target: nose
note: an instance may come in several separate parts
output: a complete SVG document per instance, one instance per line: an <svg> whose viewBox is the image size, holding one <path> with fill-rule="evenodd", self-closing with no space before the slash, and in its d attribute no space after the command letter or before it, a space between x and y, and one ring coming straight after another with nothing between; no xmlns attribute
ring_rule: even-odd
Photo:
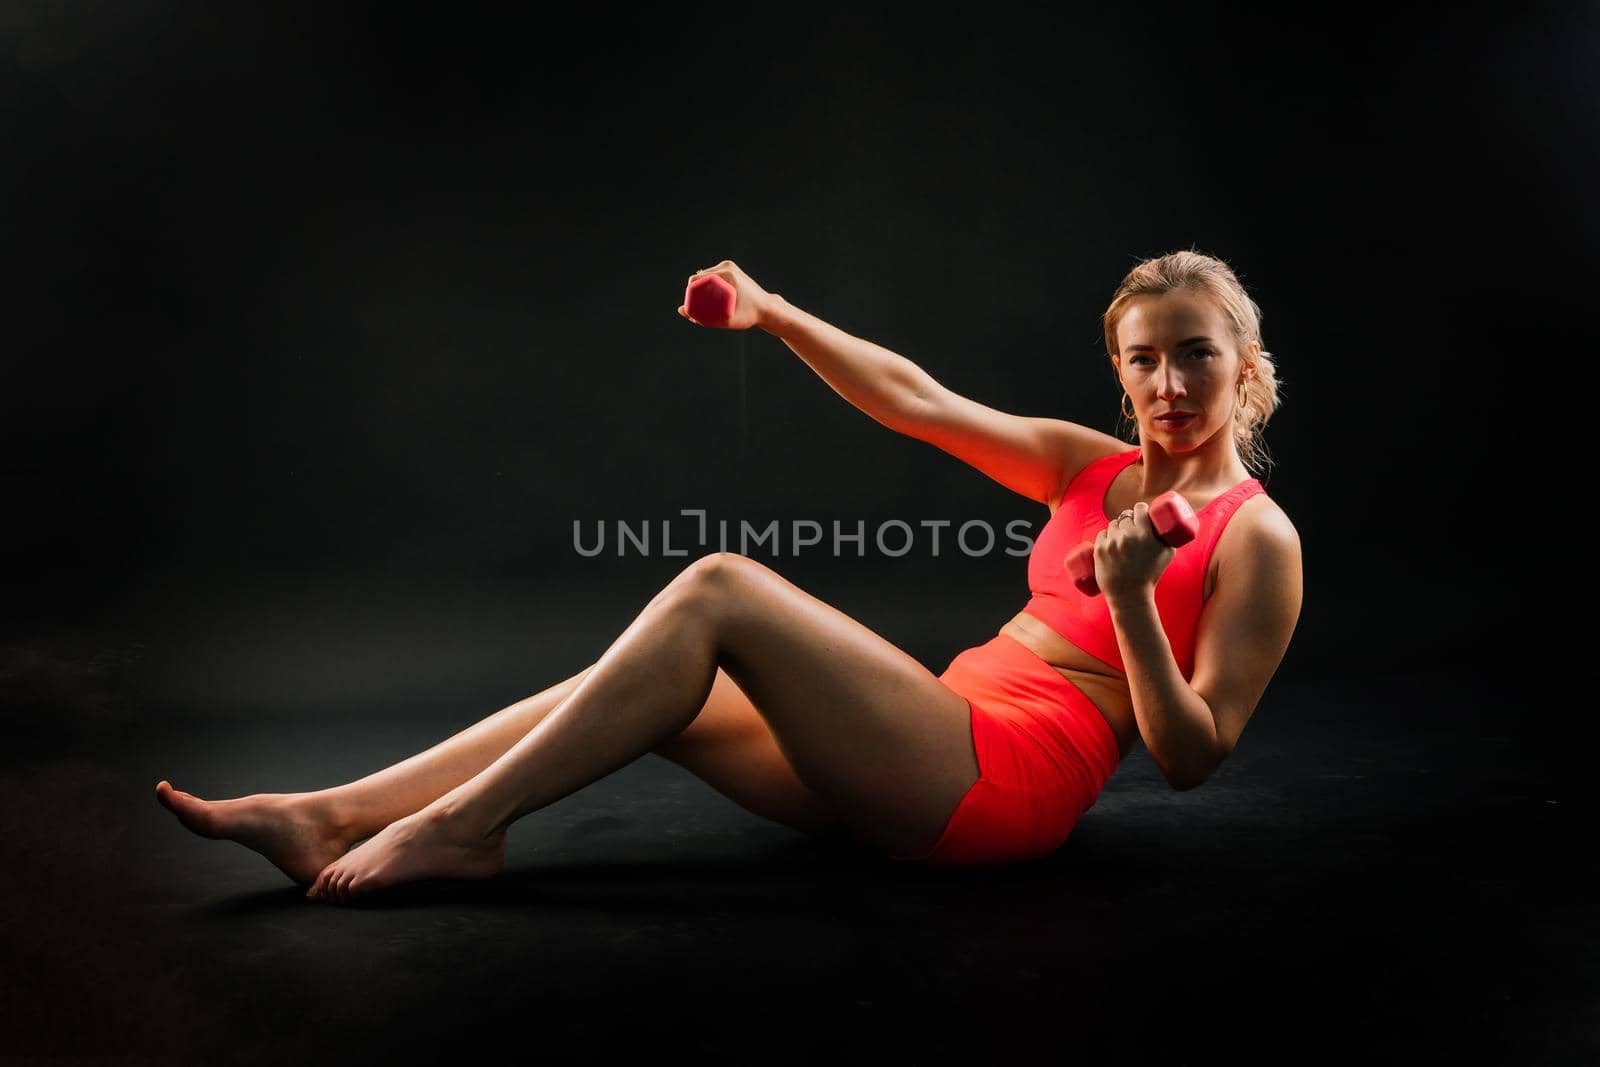
<svg viewBox="0 0 1600 1067"><path fill-rule="evenodd" d="M1182 372L1171 363L1166 363L1159 376L1159 395L1164 402L1171 402L1177 397L1186 395Z"/></svg>

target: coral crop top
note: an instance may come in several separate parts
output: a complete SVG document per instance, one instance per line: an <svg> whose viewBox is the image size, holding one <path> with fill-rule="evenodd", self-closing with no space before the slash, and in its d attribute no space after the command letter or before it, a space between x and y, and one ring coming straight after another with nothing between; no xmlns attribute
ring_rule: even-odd
<svg viewBox="0 0 1600 1067"><path fill-rule="evenodd" d="M1073 477L1059 506L1037 538L1030 555L1027 573L1032 597L1023 609L1073 644L1110 666L1125 670L1105 595L1087 597L1076 588L1065 568L1065 557L1078 542L1091 540L1111 523L1104 512L1104 497L1117 474L1140 458L1143 450L1138 448L1091 462ZM1196 631L1203 604L1204 579L1215 543L1232 515L1245 500L1266 490L1253 476L1237 484L1196 512L1200 528L1196 538L1178 549L1155 586L1155 603L1176 662L1185 680L1192 679Z"/></svg>

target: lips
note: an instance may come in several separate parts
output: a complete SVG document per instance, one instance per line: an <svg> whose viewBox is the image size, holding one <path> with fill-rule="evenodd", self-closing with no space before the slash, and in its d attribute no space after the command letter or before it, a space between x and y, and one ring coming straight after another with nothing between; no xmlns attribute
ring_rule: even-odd
<svg viewBox="0 0 1600 1067"><path fill-rule="evenodd" d="M1194 413L1176 413L1176 414L1157 416L1158 421L1171 422L1185 421L1194 417Z"/></svg>

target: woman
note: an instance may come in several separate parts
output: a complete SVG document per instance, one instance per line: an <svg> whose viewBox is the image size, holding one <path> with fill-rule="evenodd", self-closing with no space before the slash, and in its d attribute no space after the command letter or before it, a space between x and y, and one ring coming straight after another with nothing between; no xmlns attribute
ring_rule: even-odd
<svg viewBox="0 0 1600 1067"><path fill-rule="evenodd" d="M961 652L939 676L871 630L747 557L721 552L699 558L657 594L593 665L400 763L335 789L208 802L159 782L157 797L197 834L238 841L260 852L318 899L343 902L416 878L484 878L502 869L509 824L652 751L685 767L749 810L807 833L843 833L894 858L937 864L998 864L1044 856L1061 844L1139 736L1174 789L1202 783L1232 750L1286 650L1301 609L1301 555L1296 529L1244 466L1260 459L1256 434L1279 402L1273 363L1260 342L1260 312L1225 263L1190 251L1141 262L1122 282L1104 316L1106 345L1139 446L1063 420L1005 414L951 392L906 358L839 330L766 291L729 260L709 269L736 287L736 316L721 329L761 328L780 338L837 392L886 427L934 444L1053 512L1029 558L1030 601L987 642ZM1171 489L1182 493L1201 519L1201 535L1175 550L1156 538L1147 502ZM1099 596L1081 594L1062 572L1068 550L1092 538Z"/></svg>

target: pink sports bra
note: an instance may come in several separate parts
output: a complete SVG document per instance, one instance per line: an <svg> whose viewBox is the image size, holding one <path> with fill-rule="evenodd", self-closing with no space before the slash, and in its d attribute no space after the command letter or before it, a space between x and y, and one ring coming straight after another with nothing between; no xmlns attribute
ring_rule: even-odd
<svg viewBox="0 0 1600 1067"><path fill-rule="evenodd" d="M1077 589L1063 567L1067 553L1080 541L1090 541L1111 523L1104 511L1104 496L1117 474L1140 458L1142 450L1137 448L1093 461L1077 473L1068 486L1059 507L1041 531L1031 551L1027 571L1031 597L1023 610L1046 624L1071 643L1118 670L1125 670L1105 595L1087 597ZM1195 539L1180 547L1155 586L1155 604L1177 664L1185 680L1193 678L1195 634L1203 605L1204 580L1213 548L1227 522L1245 500L1266 490L1253 476L1235 485L1195 512L1201 528Z"/></svg>

